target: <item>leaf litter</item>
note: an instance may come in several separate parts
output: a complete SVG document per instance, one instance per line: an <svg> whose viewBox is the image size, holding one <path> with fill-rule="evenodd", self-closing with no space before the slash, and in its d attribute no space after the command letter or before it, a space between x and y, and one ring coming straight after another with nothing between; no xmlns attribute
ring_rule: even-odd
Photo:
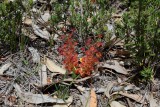
<svg viewBox="0 0 160 107"><path fill-rule="evenodd" d="M37 104L46 103L61 103L59 104L67 103L61 99L51 97L47 95L39 94L28 93L22 92L22 91L19 85L17 84L15 84L13 85L16 91L18 96L24 101L28 102L29 103Z"/></svg>
<svg viewBox="0 0 160 107"><path fill-rule="evenodd" d="M110 104L111 107L127 107L125 106L120 103L116 101L112 101Z"/></svg>
<svg viewBox="0 0 160 107"><path fill-rule="evenodd" d="M127 70L119 64L119 62L115 60L110 60L106 61L105 63L103 63L101 67L106 68L112 69L116 71L118 73L120 73L126 75L128 74Z"/></svg>
<svg viewBox="0 0 160 107"><path fill-rule="evenodd" d="M0 75L4 75L3 74L12 64L13 63L9 62L5 64L0 67Z"/></svg>
<svg viewBox="0 0 160 107"><path fill-rule="evenodd" d="M47 58L43 59L45 60L44 63L51 72L57 72L55 73L65 74L66 72L67 71L63 68L59 66L54 62Z"/></svg>
<svg viewBox="0 0 160 107"><path fill-rule="evenodd" d="M23 53L15 54L12 58L8 58L6 62L0 63L1 67L0 68L0 95L7 98L9 94L13 94L8 98L11 98L11 101L20 103L31 104L35 105L53 103L52 107L67 107L71 106L76 107L74 106L80 107L84 106L85 107L101 107L110 105L112 107L126 107L127 104L124 105L126 99L132 99L129 101L133 104L138 103L145 105L149 103L150 107L158 107L159 105L158 98L156 99L154 94L149 95L147 100L144 97L144 91L142 87L138 87L134 85L128 81L122 81L119 77L119 75L123 75L127 77L130 74L127 69L123 65L125 64L120 64L120 61L115 59L107 60L96 67L99 69L103 68L102 72L96 71L97 75L92 74L91 76L83 78L79 78L79 77L75 79L71 78L70 74L66 75L67 71L62 67L58 65L62 65L56 63L56 59L61 63L61 59L56 56L57 55L52 52L56 50L49 51L46 46L45 49L39 49L35 47L30 47ZM50 12L44 11L35 21L30 18L25 18L23 22L25 26L29 27L33 30L33 34L36 38L40 38L43 40L49 41L52 36L48 30L48 26L42 26L42 24L47 24L51 16ZM64 87L61 90L60 86L65 83L65 87L69 87L69 95L65 99L57 97L58 93L63 93ZM115 54L114 56L127 56L130 54L124 50L117 50L116 48L115 52L108 51ZM119 46L123 47L124 44L122 39L119 43L115 37L112 44L113 45ZM43 63L41 56L47 55L47 59L46 57ZM43 89L46 85L47 94L43 93ZM41 10L34 8L33 11L38 13ZM113 17L120 17L121 21L121 15L114 14ZM1 100L2 104L7 104L5 98L5 102L2 98ZM12 64L8 61L12 60L16 66L12 66ZM106 72L105 73L106 69L113 70L114 72ZM41 1L39 2L45 5L46 1ZM9 72L10 75L4 75L5 72ZM34 0L35 4L38 1ZM41 22L36 24L36 21ZM50 1L54 3L54 0ZM119 99L119 96L123 98ZM37 86L33 84L38 84ZM14 89L10 87L14 87ZM78 97L76 96L78 93ZM77 102L81 101L81 103ZM54 96L53 98L52 93ZM13 104L10 105L13 106Z"/></svg>

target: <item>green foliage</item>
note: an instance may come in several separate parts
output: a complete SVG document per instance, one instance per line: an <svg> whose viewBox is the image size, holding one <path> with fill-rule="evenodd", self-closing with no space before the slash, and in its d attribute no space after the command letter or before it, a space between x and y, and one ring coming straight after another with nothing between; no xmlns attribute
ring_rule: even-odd
<svg viewBox="0 0 160 107"><path fill-rule="evenodd" d="M66 19L66 14L68 9L68 5L69 5L67 0L67 2L63 2L57 1L58 2L54 2L53 9L53 11L51 19L52 25L57 26L58 23L61 22L65 21Z"/></svg>
<svg viewBox="0 0 160 107"><path fill-rule="evenodd" d="M1 42L6 44L10 44L11 48L11 49L15 49L17 46L17 41L20 31L22 16L22 7L17 4L22 2L17 1L16 2L2 3L0 5L0 22L1 24L0 33L1 31L0 36L0 40Z"/></svg>
<svg viewBox="0 0 160 107"><path fill-rule="evenodd" d="M22 33L22 21L23 13L27 11L25 10L29 10L27 9L29 8L24 6L24 2L23 0L16 0L13 2L9 2L3 1L5 2L0 3L0 24L1 22L0 31L0 44L8 45L12 51L16 50L18 46L23 47L23 46L25 43L24 39L25 40L26 39ZM28 5L26 3L25 5L28 6L32 4L33 4L32 1L33 0L29 0Z"/></svg>
<svg viewBox="0 0 160 107"><path fill-rule="evenodd" d="M142 80L147 81L149 81L153 79L153 73L152 68L148 67L149 68L144 68L140 73L143 78L142 79Z"/></svg>
<svg viewBox="0 0 160 107"><path fill-rule="evenodd" d="M131 2L131 7L130 5L129 11L125 12L123 16L123 22L121 23L117 23L116 27L116 31L117 35L122 36L120 37L125 37L126 47L132 54L133 58L134 58L137 65L140 66L150 66L154 65L152 64L159 61L158 60L160 57L160 46L159 48L160 40L160 22L159 15L160 17L160 12L159 8L160 2L159 0L135 0Z"/></svg>
<svg viewBox="0 0 160 107"><path fill-rule="evenodd" d="M77 35L80 40L83 40L80 42L84 42L88 36L93 35L95 36L96 35L100 34L107 35L106 23L107 23L110 18L111 15L110 14L112 10L109 7L111 1L105 0L98 0L94 3L93 3L89 0L81 0L83 1L76 0L72 0L64 1L66 0L62 0L53 3L53 12L51 20L53 26L57 28L55 29L60 29L56 26L61 22L64 22L66 26L70 26L76 28L77 32ZM68 22L71 24L67 25L67 23Z"/></svg>
<svg viewBox="0 0 160 107"><path fill-rule="evenodd" d="M54 93L58 96L57 97L62 99L65 100L69 97L69 86L68 86L61 84L57 84L59 85L55 85L56 91L56 93Z"/></svg>

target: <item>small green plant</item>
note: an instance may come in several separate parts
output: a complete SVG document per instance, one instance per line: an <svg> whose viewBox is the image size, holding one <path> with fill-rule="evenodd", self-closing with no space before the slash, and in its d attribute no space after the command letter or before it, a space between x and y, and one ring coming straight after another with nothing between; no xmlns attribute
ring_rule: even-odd
<svg viewBox="0 0 160 107"><path fill-rule="evenodd" d="M65 100L69 97L69 86L68 86L61 84L57 84L59 85L55 85L56 91L55 95L57 95L57 97L62 99Z"/></svg>
<svg viewBox="0 0 160 107"><path fill-rule="evenodd" d="M152 68L148 67L149 68L144 68L140 73L143 78L142 79L142 80L147 81L149 81L153 79L153 72Z"/></svg>

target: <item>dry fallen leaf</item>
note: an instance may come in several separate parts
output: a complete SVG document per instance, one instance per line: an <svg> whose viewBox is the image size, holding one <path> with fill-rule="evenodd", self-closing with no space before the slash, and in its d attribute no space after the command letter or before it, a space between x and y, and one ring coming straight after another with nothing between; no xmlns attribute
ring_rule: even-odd
<svg viewBox="0 0 160 107"><path fill-rule="evenodd" d="M115 86L112 88L112 92L116 92L124 90L124 86L118 85L119 86Z"/></svg>
<svg viewBox="0 0 160 107"><path fill-rule="evenodd" d="M120 94L127 97L132 99L136 101L136 102L143 103L144 103L143 98L143 96L142 95L134 94L130 94L121 92L118 94Z"/></svg>
<svg viewBox="0 0 160 107"><path fill-rule="evenodd" d="M81 107L97 107L97 99L96 94L94 90L95 89L90 89L90 91L86 90L81 94L83 95L79 95L81 102L83 106Z"/></svg>
<svg viewBox="0 0 160 107"><path fill-rule="evenodd" d="M90 89L79 85L74 84L74 85L80 92L84 92L85 91Z"/></svg>
<svg viewBox="0 0 160 107"><path fill-rule="evenodd" d="M135 107L135 106L132 102L132 100L131 102L129 98L126 98L128 105L128 107Z"/></svg>
<svg viewBox="0 0 160 107"><path fill-rule="evenodd" d="M32 56L32 59L34 63L40 63L40 56L37 49L33 48L34 47L30 47L27 49L31 52Z"/></svg>
<svg viewBox="0 0 160 107"><path fill-rule="evenodd" d="M97 107L97 99L95 91L92 89L91 88L90 99L90 105L89 103L90 106L88 107Z"/></svg>
<svg viewBox="0 0 160 107"><path fill-rule="evenodd" d="M85 90L82 94L83 95L79 94L80 100L82 104L82 107L91 107L89 106L90 96L90 91Z"/></svg>
<svg viewBox="0 0 160 107"><path fill-rule="evenodd" d="M10 95L12 96L9 96L8 100L13 107L13 104L15 104L17 99L15 98L17 97Z"/></svg>
<svg viewBox="0 0 160 107"><path fill-rule="evenodd" d="M45 23L49 21L47 20L49 20L51 16L49 12L50 11L44 11L46 12L42 15L41 16L38 20L42 23Z"/></svg>
<svg viewBox="0 0 160 107"><path fill-rule="evenodd" d="M132 90L133 91L137 91L141 89L132 84L128 84L125 88L124 86L124 90L127 91Z"/></svg>
<svg viewBox="0 0 160 107"><path fill-rule="evenodd" d="M105 92L104 92L107 97L110 98L110 91L112 88L116 83L117 82L112 82L108 83L105 89L106 89Z"/></svg>
<svg viewBox="0 0 160 107"><path fill-rule="evenodd" d="M122 83L122 79L118 77L117 78L118 83Z"/></svg>
<svg viewBox="0 0 160 107"><path fill-rule="evenodd" d="M9 62L1 66L0 71L0 75L4 75L2 74L13 64Z"/></svg>
<svg viewBox="0 0 160 107"><path fill-rule="evenodd" d="M25 18L23 22L25 25L31 26L32 24L32 19L28 18Z"/></svg>
<svg viewBox="0 0 160 107"><path fill-rule="evenodd" d="M149 101L150 107L160 107L160 103L159 105L157 100L153 98L153 94L152 92L149 96Z"/></svg>
<svg viewBox="0 0 160 107"><path fill-rule="evenodd" d="M44 62L49 70L52 72L56 72L61 74L65 74L66 72L66 70L57 65L56 64L56 63L47 58L46 58Z"/></svg>
<svg viewBox="0 0 160 107"><path fill-rule="evenodd" d="M142 95L134 94L125 93L121 91L120 92L116 92L111 95L118 94L119 94L129 98L139 103L145 104L144 100Z"/></svg>
<svg viewBox="0 0 160 107"><path fill-rule="evenodd" d="M40 37L44 39L49 40L50 36L50 33L49 32L45 30L41 30L40 27L39 27L36 25L32 23L32 27L35 34Z"/></svg>
<svg viewBox="0 0 160 107"><path fill-rule="evenodd" d="M120 85L115 86L112 88L112 92L123 91L128 91L132 90L132 92L134 92L139 90L141 89L132 84L125 83Z"/></svg>
<svg viewBox="0 0 160 107"><path fill-rule="evenodd" d="M17 93L18 97L20 97L23 101L34 104L49 103L65 104L71 103L71 101L68 101L68 102L58 98L54 98L47 95L39 94L35 94L28 92L22 92L22 91L19 85L17 84L12 85L14 86L15 90Z"/></svg>
<svg viewBox="0 0 160 107"><path fill-rule="evenodd" d="M122 74L126 74L125 75L129 73L127 71L124 67L120 66L120 65L118 61L114 60L107 60L109 61L105 61L107 62L105 63L100 67L103 67L115 70L117 72Z"/></svg>
<svg viewBox="0 0 160 107"><path fill-rule="evenodd" d="M57 104L52 107L69 107L73 101L73 97L71 96L66 100L67 104Z"/></svg>
<svg viewBox="0 0 160 107"><path fill-rule="evenodd" d="M22 29L22 33L25 34L27 34L26 36L28 37L33 41L38 38L34 33L28 34L28 33L28 29Z"/></svg>
<svg viewBox="0 0 160 107"><path fill-rule="evenodd" d="M127 107L123 105L116 101L112 101L110 104L111 107Z"/></svg>

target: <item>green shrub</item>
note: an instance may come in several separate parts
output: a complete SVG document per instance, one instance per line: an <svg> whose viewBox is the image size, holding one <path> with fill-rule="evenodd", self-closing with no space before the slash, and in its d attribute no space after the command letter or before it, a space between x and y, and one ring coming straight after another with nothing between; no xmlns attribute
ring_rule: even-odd
<svg viewBox="0 0 160 107"><path fill-rule="evenodd" d="M1 23L0 30L0 44L2 44L10 47L10 50L14 51L15 50L16 50L18 46L23 45L20 43L22 43L25 38L24 39L24 34L23 36L21 29L22 31L22 19L23 13L24 13L26 9L23 5L22 0L16 0L13 2L4 2L0 3L0 25Z"/></svg>
<svg viewBox="0 0 160 107"><path fill-rule="evenodd" d="M126 49L130 50L131 53L136 65L148 68L149 67L154 68L155 63L158 63L160 56L160 46L159 48L160 40L160 22L159 15L160 17L160 12L159 8L160 2L159 0L135 0L131 2L131 5L128 11L124 13L122 23L117 23L116 26L116 34L122 37L124 36L126 45ZM147 70L147 72L152 72L152 70ZM142 74L144 75L144 74L146 70L144 70Z"/></svg>
<svg viewBox="0 0 160 107"><path fill-rule="evenodd" d="M80 43L84 43L84 42L87 38L91 36L96 40L98 39L95 39L97 35L101 34L105 36L108 36L107 33L108 32L107 27L106 25L109 20L111 17L111 8L109 7L111 2L112 1L104 0L96 0L96 2L94 3L90 1L92 0L81 0L83 1L75 0L62 0L53 3L53 11L51 20L52 24L56 30L58 29L59 31L58 24L59 23L63 21L66 28L69 27L75 28L77 32L76 31L77 39L78 39ZM69 22L69 24L66 23ZM69 30L71 30L70 28Z"/></svg>

